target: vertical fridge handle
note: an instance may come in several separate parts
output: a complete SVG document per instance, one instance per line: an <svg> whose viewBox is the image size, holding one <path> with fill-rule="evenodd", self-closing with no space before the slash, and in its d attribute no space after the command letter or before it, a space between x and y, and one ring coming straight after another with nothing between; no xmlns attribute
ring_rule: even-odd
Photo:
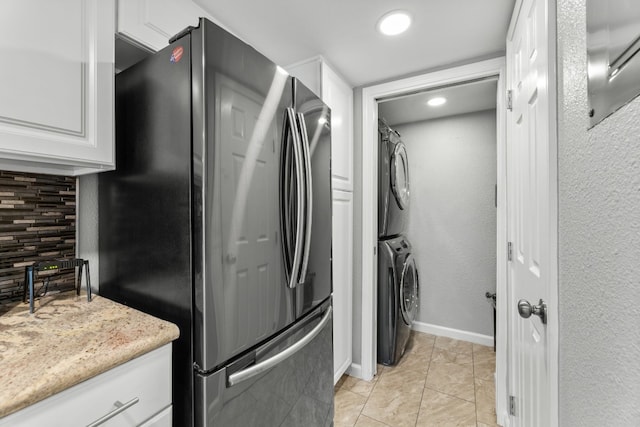
<svg viewBox="0 0 640 427"><path fill-rule="evenodd" d="M304 252L303 256L299 282L301 284L305 282L309 258L312 226L312 213L313 205L312 200L313 198L310 150L307 130L303 113L297 113L298 120L302 143L302 150L304 158L305 173L306 205L305 207L306 219L304 223L305 228L304 247Z"/></svg>
<svg viewBox="0 0 640 427"><path fill-rule="evenodd" d="M304 153L297 129L294 109L289 106L286 111L287 122L292 136L294 152L296 172L296 198L297 210L296 229L293 260L291 268L291 273L289 277L288 287L293 288L297 286L299 280L297 280L300 270L303 247L303 234L304 230L302 225L305 205L304 185L304 179L302 170Z"/></svg>

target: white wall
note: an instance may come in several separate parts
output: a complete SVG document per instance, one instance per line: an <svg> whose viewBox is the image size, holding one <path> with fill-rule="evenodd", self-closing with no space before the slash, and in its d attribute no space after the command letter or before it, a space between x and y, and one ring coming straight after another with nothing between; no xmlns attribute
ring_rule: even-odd
<svg viewBox="0 0 640 427"><path fill-rule="evenodd" d="M492 109L473 113L395 126L407 147L411 194L407 235L412 244L420 278L420 305L417 321L433 325L493 336L493 310L486 301L485 291L496 292L496 219L495 196L496 172L496 110Z"/></svg>
<svg viewBox="0 0 640 427"><path fill-rule="evenodd" d="M558 0L558 44L559 138L558 142L559 194L559 426L637 426L640 419L640 99L636 99L590 130L588 116L585 0Z"/></svg>

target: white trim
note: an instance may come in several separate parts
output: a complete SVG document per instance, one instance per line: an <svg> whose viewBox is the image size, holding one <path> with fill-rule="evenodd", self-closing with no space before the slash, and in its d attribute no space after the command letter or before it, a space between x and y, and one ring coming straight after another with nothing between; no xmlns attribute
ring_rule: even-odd
<svg viewBox="0 0 640 427"><path fill-rule="evenodd" d="M559 298L559 247L558 224L559 219L558 170L558 113L557 109L558 101L557 78L557 5L555 0L549 0L547 7L547 34L548 64L549 70L547 78L547 83L549 138L549 208L550 212L549 233L549 289L548 314L550 318L548 325L548 349L550 396L550 427L557 427L559 423L559 310L558 306Z"/></svg>
<svg viewBox="0 0 640 427"><path fill-rule="evenodd" d="M508 310L506 310L508 298L508 268L507 255L508 234L507 211L507 193L506 189L507 181L506 116L506 62L501 69L498 80L496 105L497 145L497 189L498 207L497 211L496 248L496 323L496 414L508 413L508 349L507 342Z"/></svg>
<svg viewBox="0 0 640 427"><path fill-rule="evenodd" d="M509 427L511 426L510 419L508 412L503 412L501 417L497 416L497 421L498 425L505 427Z"/></svg>
<svg viewBox="0 0 640 427"><path fill-rule="evenodd" d="M363 378L362 371L362 367L361 365L356 363L352 363L347 370L346 373L350 376L358 378Z"/></svg>
<svg viewBox="0 0 640 427"><path fill-rule="evenodd" d="M438 336L445 337L470 342L481 345L493 347L494 341L493 336L484 335L472 332L455 329L437 325L414 321L413 324L412 329L416 331Z"/></svg>
<svg viewBox="0 0 640 427"><path fill-rule="evenodd" d="M376 310L377 256L375 252L377 245L377 164L378 147L376 141L378 100L385 97L401 95L406 93L493 76L504 76L505 58L501 57L466 65L363 88L362 93L362 215L360 219L362 226L362 269L361 273L362 305L361 368L358 377L368 380L372 379L376 369ZM497 134L498 146L505 144L504 133ZM498 218L507 218L500 210L506 209L506 205L498 206ZM507 223L498 223L498 228L505 228ZM504 109L498 110L498 114L505 114Z"/></svg>

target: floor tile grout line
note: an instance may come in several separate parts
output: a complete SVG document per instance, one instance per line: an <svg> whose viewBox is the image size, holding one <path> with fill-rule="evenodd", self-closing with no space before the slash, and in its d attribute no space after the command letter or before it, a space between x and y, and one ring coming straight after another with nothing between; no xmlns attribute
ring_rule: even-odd
<svg viewBox="0 0 640 427"><path fill-rule="evenodd" d="M426 388L427 381L430 369L431 369L431 363L433 358L433 354L435 347L435 341L434 339L433 344L431 347L431 353L429 357L429 367L427 368L427 372L425 376L425 384L422 390L418 411L416 418L415 426L417 427L419 418L420 418L420 413L422 409L422 404L424 397L424 392Z"/></svg>
<svg viewBox="0 0 640 427"><path fill-rule="evenodd" d="M474 405L476 417L476 427L477 427L478 423L478 406L477 402L478 400L476 382L475 371L476 353L472 346L472 351L473 371L474 393Z"/></svg>
<svg viewBox="0 0 640 427"><path fill-rule="evenodd" d="M358 420L363 414L364 409L366 406L371 396L374 392L375 388L379 385L379 382L385 369L383 368L382 372L378 375L377 374L378 377L375 381L375 382L364 403L356 419L356 425L358 421ZM376 420L377 421L382 422L382 421L375 419L377 418L369 417ZM377 372L377 367L376 370Z"/></svg>
<svg viewBox="0 0 640 427"><path fill-rule="evenodd" d="M469 403L475 404L475 402L460 397L446 392L441 391L432 387L426 386L425 387L425 388L438 393L441 394ZM474 399L475 397L475 390L474 392Z"/></svg>

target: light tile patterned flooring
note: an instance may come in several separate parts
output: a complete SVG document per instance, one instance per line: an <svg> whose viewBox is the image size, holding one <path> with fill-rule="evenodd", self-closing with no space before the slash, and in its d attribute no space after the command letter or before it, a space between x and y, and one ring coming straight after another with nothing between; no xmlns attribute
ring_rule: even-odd
<svg viewBox="0 0 640 427"><path fill-rule="evenodd" d="M479 427L496 426L494 373L495 369L495 355L493 348L413 331L408 346L399 364L394 367L378 366L378 372L371 383L344 375L335 386L335 406L334 427L370 427L439 426L468 426Z"/></svg>

